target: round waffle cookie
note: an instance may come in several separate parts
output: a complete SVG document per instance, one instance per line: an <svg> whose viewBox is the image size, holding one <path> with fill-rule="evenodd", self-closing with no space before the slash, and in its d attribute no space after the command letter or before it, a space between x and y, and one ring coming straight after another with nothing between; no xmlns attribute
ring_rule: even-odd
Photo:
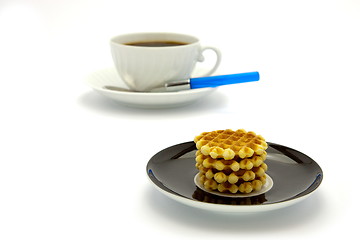
<svg viewBox="0 0 360 240"><path fill-rule="evenodd" d="M199 182L203 185L206 190L214 191L215 190L219 191L220 193L229 192L234 194L239 192L242 193L250 193L254 191L259 191L266 182L266 175L257 178L251 181L240 181L236 184L232 184L228 182L218 183L213 179L208 179L205 175L205 174L200 173L199 178Z"/></svg>
<svg viewBox="0 0 360 240"><path fill-rule="evenodd" d="M226 170L230 169L234 171L238 171L241 169L251 170L254 167L259 167L265 160L267 155L265 151L262 155L254 155L250 158L241 159L241 158L237 156L231 160L218 159L214 159L210 156L204 155L200 152L202 151L197 151L196 154L196 163L201 164L203 167L208 168L213 168L219 170L219 171Z"/></svg>
<svg viewBox="0 0 360 240"><path fill-rule="evenodd" d="M226 171L219 171L215 169L208 168L204 168L204 167L200 165L196 165L199 170L200 174L202 174L208 179L213 179L218 183L223 183L227 181L228 182L232 184L234 184L240 181L251 181L257 178L265 176L265 172L267 171L267 166L264 162L261 166L252 168L251 170L247 170L241 169L238 171L224 170Z"/></svg>
<svg viewBox="0 0 360 240"><path fill-rule="evenodd" d="M254 154L259 155L264 153L268 146L265 140L262 136L256 134L250 131L248 132L242 129L234 131L229 129L225 130L218 130L210 132L204 132L193 139L196 144L196 148L200 150L202 154L206 155L210 155L214 159L218 158L222 158L226 160L230 160L237 156L241 158L245 158L253 156Z"/></svg>

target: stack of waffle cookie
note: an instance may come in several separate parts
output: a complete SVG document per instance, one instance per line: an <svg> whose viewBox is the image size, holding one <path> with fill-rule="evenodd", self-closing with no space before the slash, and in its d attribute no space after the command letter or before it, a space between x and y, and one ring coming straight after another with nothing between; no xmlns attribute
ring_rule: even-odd
<svg viewBox="0 0 360 240"><path fill-rule="evenodd" d="M198 150L196 153L196 166L199 171L199 180L206 190L213 190L221 192L239 193L249 193L261 189L266 181L266 176L267 166L264 162L267 156L266 151L268 145L263 137L252 132L241 129L235 131L229 129L225 130L219 130L211 132L205 132L195 137L194 141Z"/></svg>

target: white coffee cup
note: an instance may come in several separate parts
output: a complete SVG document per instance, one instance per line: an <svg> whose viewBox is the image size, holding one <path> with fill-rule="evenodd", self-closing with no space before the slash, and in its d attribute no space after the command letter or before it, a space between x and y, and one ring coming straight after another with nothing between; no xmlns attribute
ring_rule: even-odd
<svg viewBox="0 0 360 240"><path fill-rule="evenodd" d="M164 86L167 82L171 81L189 79L192 75L196 63L204 61L203 52L208 49L213 50L216 54L216 61L213 67L205 73L198 77L211 75L215 71L219 65L221 60L221 53L216 47L201 46L198 38L186 34L170 33L154 33L135 33L116 36L111 39L110 43L112 55L116 69L121 78L130 89L138 91L147 91L155 88ZM151 42L157 46L140 46L144 44L149 45ZM169 44L169 46L158 46L155 44Z"/></svg>

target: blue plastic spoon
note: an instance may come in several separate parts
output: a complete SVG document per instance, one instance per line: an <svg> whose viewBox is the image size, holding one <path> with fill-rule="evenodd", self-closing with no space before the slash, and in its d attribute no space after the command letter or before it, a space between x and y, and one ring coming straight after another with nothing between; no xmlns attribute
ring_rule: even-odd
<svg viewBox="0 0 360 240"><path fill-rule="evenodd" d="M257 81L260 79L259 72L246 72L248 73L243 73L224 75L195 78L191 78L186 80L175 81L167 83L165 86L157 88L152 89L151 92L166 92L186 90L193 89L205 88L210 87L216 87L224 85L243 83ZM104 88L111 90L122 91L133 91L130 90L112 86L105 86Z"/></svg>

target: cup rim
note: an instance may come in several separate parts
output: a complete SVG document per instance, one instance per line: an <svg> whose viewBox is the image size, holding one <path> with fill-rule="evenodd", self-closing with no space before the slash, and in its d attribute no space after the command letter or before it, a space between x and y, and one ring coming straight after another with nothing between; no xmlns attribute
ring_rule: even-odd
<svg viewBox="0 0 360 240"><path fill-rule="evenodd" d="M189 39L188 40L183 42L190 42L184 45L174 46L168 46L165 48L178 48L185 47L199 43L199 39L197 37L187 34L171 32L137 32L135 33L130 33L117 35L111 38L110 41L111 44L114 45L132 48L155 49L164 49L164 47L150 47L152 48L145 46L135 46L127 45L126 43L132 42L141 41L140 39L143 38L145 42L146 40L149 41L164 40L164 37L168 39L165 40L180 41L179 38L185 39ZM132 40L127 41L126 39L139 39L137 40ZM156 36L162 36L163 38L161 39ZM146 39L144 39L144 37L149 37Z"/></svg>

